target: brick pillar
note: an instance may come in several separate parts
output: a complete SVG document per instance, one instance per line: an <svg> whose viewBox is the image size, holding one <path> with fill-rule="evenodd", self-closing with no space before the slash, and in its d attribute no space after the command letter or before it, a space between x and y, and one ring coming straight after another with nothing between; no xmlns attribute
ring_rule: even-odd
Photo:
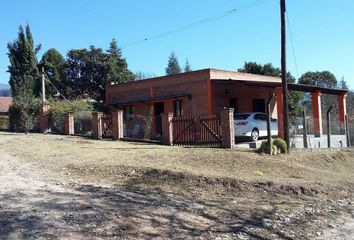
<svg viewBox="0 0 354 240"><path fill-rule="evenodd" d="M67 135L73 135L75 133L74 130L74 118L73 114L69 113L67 113L64 118L64 134Z"/></svg>
<svg viewBox="0 0 354 240"><path fill-rule="evenodd" d="M92 131L95 139L102 139L102 120L101 120L103 113L97 112L93 112L92 115Z"/></svg>
<svg viewBox="0 0 354 240"><path fill-rule="evenodd" d="M347 111L346 104L347 94L341 94L343 95L338 95L338 106L339 116L340 130L340 134L345 134L345 130L346 120Z"/></svg>
<svg viewBox="0 0 354 240"><path fill-rule="evenodd" d="M172 123L173 113L163 113L161 114L162 126L162 144L171 146L173 143L173 128Z"/></svg>
<svg viewBox="0 0 354 240"><path fill-rule="evenodd" d="M234 109L230 108L225 108L220 110L220 120L222 136L222 147L225 148L234 148L235 142L234 123Z"/></svg>
<svg viewBox="0 0 354 240"><path fill-rule="evenodd" d="M50 105L46 104L42 104L44 105L42 106L39 114L39 124L40 132L42 133L46 133L51 131L49 119L49 113Z"/></svg>
<svg viewBox="0 0 354 240"><path fill-rule="evenodd" d="M113 140L118 140L123 138L123 111L121 110L116 110L118 111L114 111L111 113L112 119L112 128Z"/></svg>
<svg viewBox="0 0 354 240"><path fill-rule="evenodd" d="M319 91L314 91L316 92L312 92L312 103L313 113L314 129L315 137L320 137L322 134L322 123L321 104L321 92Z"/></svg>
<svg viewBox="0 0 354 240"><path fill-rule="evenodd" d="M277 113L278 131L278 137L284 139L284 131L283 114L283 98L282 87L276 87L274 91L276 95Z"/></svg>

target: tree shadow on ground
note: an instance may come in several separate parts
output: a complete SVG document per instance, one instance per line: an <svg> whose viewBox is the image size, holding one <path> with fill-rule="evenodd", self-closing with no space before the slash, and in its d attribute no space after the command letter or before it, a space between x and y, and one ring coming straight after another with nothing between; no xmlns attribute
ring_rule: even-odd
<svg viewBox="0 0 354 240"><path fill-rule="evenodd" d="M264 236L271 236L282 239L292 239L280 232L264 225L264 220L272 217L275 211L258 211L248 214L241 209L231 210L217 204L209 204L191 199L182 198L169 193L151 193L130 187L107 188L90 185L80 185L68 190L57 191L43 189L32 195L20 192L0 196L0 237L4 239L13 238L19 239L38 238L113 238L146 239L153 238L162 239L173 238L184 239L193 238L208 239L225 234L230 234L235 238L240 234L252 239L272 239ZM9 200L13 203L12 208L6 205Z"/></svg>

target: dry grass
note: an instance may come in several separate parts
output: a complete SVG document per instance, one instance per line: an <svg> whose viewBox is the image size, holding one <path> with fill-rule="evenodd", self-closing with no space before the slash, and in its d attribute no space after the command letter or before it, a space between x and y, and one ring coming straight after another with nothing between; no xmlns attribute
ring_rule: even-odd
<svg viewBox="0 0 354 240"><path fill-rule="evenodd" d="M345 210L340 209L333 213L332 209L327 209L328 200L353 196L354 176L354 150L293 151L292 154L273 157L239 149L230 150L211 148L195 148L169 147L155 144L90 140L85 138L56 135L31 134L27 135L0 132L0 151L11 155L46 181L62 184L87 187L90 183L97 188L107 189L106 197L111 198L115 191L126 191L143 196L152 196L158 199L173 199L186 205L189 212L197 212L199 218L213 220L223 227L235 225L240 226L251 239L259 239L257 236L268 236L260 239L274 239L276 235L286 240L285 233L291 233L299 239L307 239L316 235L317 229L327 227L323 219L334 219ZM272 219L279 222L279 215L292 216L295 211L295 216L291 224L282 224L273 229L262 226L262 219ZM303 213L306 206L318 206L326 210L310 215ZM154 215L151 209L147 210L138 204L139 213ZM192 222L199 222L186 215L182 225L186 226ZM200 203L203 211L199 213L193 206ZM126 204L119 202L126 213ZM175 225L170 225L168 229L176 229ZM239 227L229 232L238 232ZM195 227L187 228L191 232ZM181 211L178 205L176 212ZM264 174L257 174L257 170ZM34 174L27 176L33 178Z"/></svg>
<svg viewBox="0 0 354 240"><path fill-rule="evenodd" d="M80 169L84 171L88 169L92 171L100 171L113 175L125 174L130 171L152 169L165 170L180 173L218 178L229 178L247 181L270 181L281 184L310 185L327 185L334 186L342 184L343 182L354 183L354 152L350 150L345 150L298 151L291 154L272 157L238 149L230 150L211 148L195 148L169 147L155 144L107 141L98 141L76 137L69 137L57 135L28 134L30 135L0 133L0 149L10 154L47 169L53 170L57 173L67 174L70 169ZM261 171L264 176L258 176L255 171Z"/></svg>

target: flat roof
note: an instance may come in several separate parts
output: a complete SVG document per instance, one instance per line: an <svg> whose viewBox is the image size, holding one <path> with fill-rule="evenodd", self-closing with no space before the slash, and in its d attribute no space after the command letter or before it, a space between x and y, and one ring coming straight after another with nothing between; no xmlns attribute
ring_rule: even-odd
<svg viewBox="0 0 354 240"><path fill-rule="evenodd" d="M173 94L161 96L151 97L144 97L140 98L124 99L120 100L120 99L113 100L110 104L111 105L115 105L132 103L143 102L157 100L168 99L172 99L182 97L186 97L190 98L192 97L191 94L185 93L176 93L178 94Z"/></svg>
<svg viewBox="0 0 354 240"><path fill-rule="evenodd" d="M335 95L340 95L345 94L349 91L343 89L339 89L329 88L317 86L301 84L292 83L288 83L288 89L291 91L308 92L312 92L319 91L324 94ZM212 79L212 81L220 83L224 83L237 82L248 86L263 87L269 87L273 88L282 86L282 83L280 82L251 81L245 80L230 79L226 80L222 79Z"/></svg>

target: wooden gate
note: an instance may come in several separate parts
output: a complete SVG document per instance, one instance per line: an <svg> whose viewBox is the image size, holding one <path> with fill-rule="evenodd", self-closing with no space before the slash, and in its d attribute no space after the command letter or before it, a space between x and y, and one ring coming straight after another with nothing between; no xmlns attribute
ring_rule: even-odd
<svg viewBox="0 0 354 240"><path fill-rule="evenodd" d="M222 142L221 135L221 130L220 119L215 115L209 115L207 116L203 116L199 117L200 131L200 138L198 142L199 144L203 145L216 146L220 147Z"/></svg>
<svg viewBox="0 0 354 240"><path fill-rule="evenodd" d="M221 130L220 119L215 115L209 115L205 116L200 116L198 117L190 116L174 117L171 122L172 126L173 136L173 144L183 146L194 145L213 146L220 147L222 139L221 138Z"/></svg>
<svg viewBox="0 0 354 240"><path fill-rule="evenodd" d="M101 117L102 131L102 138L105 139L113 139L112 128L112 118L111 114L105 114Z"/></svg>
<svg viewBox="0 0 354 240"><path fill-rule="evenodd" d="M196 126L194 117L190 116L183 116L179 117L175 117L173 118L171 123L173 127L173 144L176 145L195 145L196 143Z"/></svg>

